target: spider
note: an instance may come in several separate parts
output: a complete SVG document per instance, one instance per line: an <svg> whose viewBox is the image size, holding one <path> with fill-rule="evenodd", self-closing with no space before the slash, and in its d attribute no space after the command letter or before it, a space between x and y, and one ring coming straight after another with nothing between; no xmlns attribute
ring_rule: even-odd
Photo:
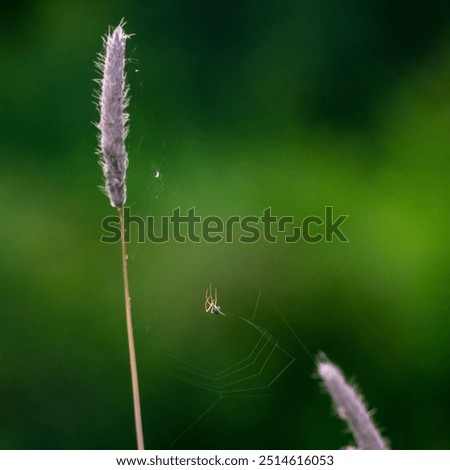
<svg viewBox="0 0 450 470"><path fill-rule="evenodd" d="M209 312L214 314L219 315L219 314L225 316L225 314L220 310L220 306L217 305L217 289L215 289L214 297L213 298L212 284L210 284L210 288L206 290L205 307L205 310L207 314Z"/></svg>

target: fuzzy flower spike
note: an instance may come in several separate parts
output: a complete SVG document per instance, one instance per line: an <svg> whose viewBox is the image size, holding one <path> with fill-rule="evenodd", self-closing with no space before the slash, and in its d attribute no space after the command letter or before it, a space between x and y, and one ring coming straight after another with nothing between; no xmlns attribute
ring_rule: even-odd
<svg viewBox="0 0 450 470"><path fill-rule="evenodd" d="M349 385L340 369L330 361L323 357L318 361L317 368L318 374L331 397L334 403L338 416L346 422L357 443L357 448L363 450L385 450L389 448L387 443L383 438L374 423L371 414L367 409L362 397L356 390L355 386Z"/></svg>
<svg viewBox="0 0 450 470"><path fill-rule="evenodd" d="M101 86L99 94L99 101L100 121L97 125L100 132L99 139L99 146L100 164L102 168L105 180L104 191L108 197L113 207L120 208L124 206L126 199L126 172L128 164L128 158L125 146L125 139L128 133L127 122L129 117L125 110L128 104L128 87L125 81L125 50L126 40L130 37L123 31L124 22L122 21L117 27L104 38L104 52L99 55L97 66L102 76L98 81Z"/></svg>

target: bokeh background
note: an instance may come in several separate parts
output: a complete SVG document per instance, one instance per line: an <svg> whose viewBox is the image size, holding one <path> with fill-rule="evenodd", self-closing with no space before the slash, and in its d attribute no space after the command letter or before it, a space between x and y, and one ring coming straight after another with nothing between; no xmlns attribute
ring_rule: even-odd
<svg viewBox="0 0 450 470"><path fill-rule="evenodd" d="M322 215L326 204L351 217L343 227L351 243L287 244L130 244L129 266L147 448L240 449L339 449L352 442L314 375L314 357L322 350L358 383L394 449L449 449L449 252L450 3L441 1L359 0L96 1L21 1L2 6L0 21L0 140L1 206L0 449L126 449L135 447L119 247L100 243L102 218L115 212L98 189L102 175L95 156L97 111L93 98L96 56L107 28L125 18L130 34L127 71L131 88L128 185L130 206L135 214L160 216L194 207L200 216L258 215L269 205L276 215ZM173 377L174 361L184 359L205 372L215 373L246 358L260 337L257 329L237 317L254 318L296 361L268 388L287 359L278 347L263 369L251 365L238 371L259 390L225 397ZM211 281L219 290L219 303L230 316L220 317L204 314L204 292ZM238 390L229 379L227 389Z"/></svg>

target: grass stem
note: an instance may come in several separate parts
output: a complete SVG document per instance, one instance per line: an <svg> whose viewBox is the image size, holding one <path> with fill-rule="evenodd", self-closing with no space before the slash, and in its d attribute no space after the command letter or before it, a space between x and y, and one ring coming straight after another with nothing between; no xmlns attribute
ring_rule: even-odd
<svg viewBox="0 0 450 470"><path fill-rule="evenodd" d="M124 216L123 207L118 208L120 220L121 234L122 258L124 289L128 343L129 349L131 376L135 424L138 450L144 450L144 440L143 436L141 412L136 356L135 350L133 328L131 306L131 301L129 289L127 257Z"/></svg>

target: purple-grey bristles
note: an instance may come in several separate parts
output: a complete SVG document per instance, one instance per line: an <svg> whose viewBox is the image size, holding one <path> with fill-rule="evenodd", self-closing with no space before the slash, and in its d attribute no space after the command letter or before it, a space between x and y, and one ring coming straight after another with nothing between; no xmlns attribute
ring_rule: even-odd
<svg viewBox="0 0 450 470"><path fill-rule="evenodd" d="M342 419L346 422L356 441L358 449L365 450L385 450L389 448L373 421L371 415L366 408L364 401L361 395L357 393L356 388L348 384L339 368L328 360L320 359L317 366L318 373L333 401L338 415Z"/></svg>
<svg viewBox="0 0 450 470"><path fill-rule="evenodd" d="M126 199L126 172L128 164L128 158L125 146L125 139L128 133L127 122L129 117L125 110L128 104L128 87L125 81L125 48L126 40L130 37L123 31L123 20L117 27L104 38L104 51L99 57L97 64L102 76L98 81L101 86L99 94L99 101L100 121L97 125L100 132L99 141L100 164L102 168L105 180L104 191L109 198L112 206L119 208L124 206Z"/></svg>

